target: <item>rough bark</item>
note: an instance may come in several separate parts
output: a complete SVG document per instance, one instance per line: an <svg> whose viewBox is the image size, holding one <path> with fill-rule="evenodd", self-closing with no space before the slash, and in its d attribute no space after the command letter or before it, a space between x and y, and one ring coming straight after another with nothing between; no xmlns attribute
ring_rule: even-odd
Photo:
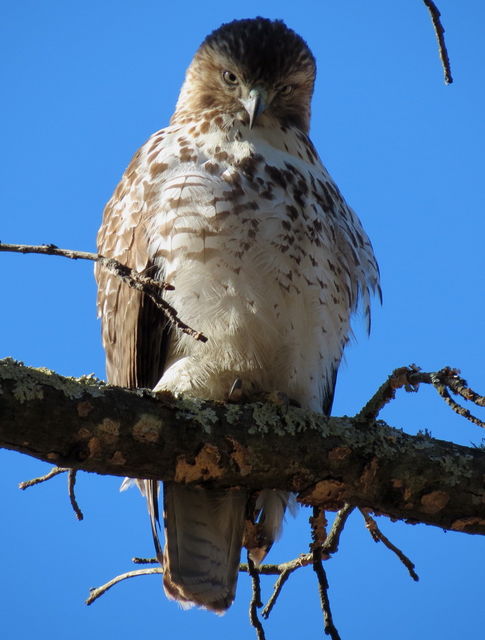
<svg viewBox="0 0 485 640"><path fill-rule="evenodd" d="M419 522L463 532L485 534L485 451L479 448L468 448L422 435L411 436L380 421L368 423L346 417L328 418L295 408L260 403L239 405L175 398L168 394L157 396L146 390L129 390L109 386L90 378L66 378L45 369L32 369L10 359L0 361L0 447L15 450L58 465L103 474L193 482L208 482L215 486L245 485L254 488L280 488L296 492L303 503L335 510L348 503L412 523Z"/></svg>

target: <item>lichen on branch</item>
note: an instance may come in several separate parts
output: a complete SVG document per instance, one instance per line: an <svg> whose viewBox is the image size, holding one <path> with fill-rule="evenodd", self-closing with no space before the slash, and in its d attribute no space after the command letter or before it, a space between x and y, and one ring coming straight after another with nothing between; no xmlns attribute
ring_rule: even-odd
<svg viewBox="0 0 485 640"><path fill-rule="evenodd" d="M275 488L296 492L301 503L336 511L348 504L409 522L421 522L442 528L485 535L485 451L434 439L425 434L411 436L380 421L343 417L329 418L294 407L259 403L238 405L236 421L234 405L174 397L166 392L159 396L148 390L129 390L110 386L88 377L78 379L66 378L44 369L32 369L10 359L0 361L0 446L21 452L60 466L103 474L169 480L180 478L192 482L210 482L212 486L244 485L252 489Z"/></svg>

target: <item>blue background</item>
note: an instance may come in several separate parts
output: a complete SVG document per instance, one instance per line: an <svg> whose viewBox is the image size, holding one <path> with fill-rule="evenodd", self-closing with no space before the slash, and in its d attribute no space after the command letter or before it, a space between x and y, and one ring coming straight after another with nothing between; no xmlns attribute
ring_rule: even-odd
<svg viewBox="0 0 485 640"><path fill-rule="evenodd" d="M93 250L102 209L134 152L152 132L168 123L186 67L202 38L225 20L260 15L282 18L308 41L320 65L313 108L312 139L347 199L358 212L372 241L381 266L384 306L375 305L372 336L368 339L360 321L340 373L334 415L354 414L394 368L413 362L430 371L448 364L459 367L471 385L483 390L484 278L483 251L484 225L485 3L439 0L456 84L445 87L429 15L421 1L276 2L249 0L235 7L219 2L25 0L0 4L1 88L1 241L24 243L53 243L66 248ZM16 483L47 471L47 465L12 452L1 451L0 600L1 636L7 640L43 639L56 634L69 639L154 637L253 638L247 622L248 578L241 575L237 602L222 619L197 609L186 613L164 598L159 577L138 578L121 584L88 609L83 603L89 588L129 569L131 556L152 554L145 504L136 491L118 493L119 479L80 474L76 491L86 519L79 524L70 509L63 476L21 494ZM484 543L482 538L378 519L384 532L415 561L421 581L415 585L399 562L381 544L374 544L356 513L343 534L340 551L327 565L334 617L344 640L479 637L483 628ZM96 314L92 264L51 257L1 254L0 353L71 376L91 373L104 378L104 363ZM434 436L468 445L481 442L482 431L450 412L431 388L422 388L417 395L402 391L381 417L411 433L427 427ZM323 637L315 580L309 567L292 576L266 627L268 639ZM272 551L269 561L288 559L308 549L308 510L301 510L297 520L289 519L282 541ZM263 580L264 594L271 592L271 579Z"/></svg>

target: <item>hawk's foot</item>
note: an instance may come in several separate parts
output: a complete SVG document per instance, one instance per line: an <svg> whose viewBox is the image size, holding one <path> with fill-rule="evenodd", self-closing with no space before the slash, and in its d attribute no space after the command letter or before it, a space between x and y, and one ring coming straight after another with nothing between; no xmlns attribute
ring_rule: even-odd
<svg viewBox="0 0 485 640"><path fill-rule="evenodd" d="M269 392L252 389L249 390L244 388L243 379L236 377L227 395L227 402L234 403L238 403L267 402L286 409L290 406L300 407L301 406L299 402L291 398L284 391L274 390Z"/></svg>

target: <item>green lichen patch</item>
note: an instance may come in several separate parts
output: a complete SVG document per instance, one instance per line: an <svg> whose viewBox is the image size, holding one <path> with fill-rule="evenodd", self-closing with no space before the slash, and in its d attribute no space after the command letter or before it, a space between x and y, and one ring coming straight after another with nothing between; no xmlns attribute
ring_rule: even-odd
<svg viewBox="0 0 485 640"><path fill-rule="evenodd" d="M225 415L226 421L230 424L237 424L241 421L243 413L240 406L236 404L227 405Z"/></svg>
<svg viewBox="0 0 485 640"><path fill-rule="evenodd" d="M324 435L326 422L324 416L320 419L316 419L316 416L310 412L301 410L294 407L289 407L284 417L285 433L289 433L291 435L295 435L299 433L302 433L308 430L316 430L322 432Z"/></svg>
<svg viewBox="0 0 485 640"><path fill-rule="evenodd" d="M78 378L64 377L47 368L37 368L27 367L22 363L9 357L0 360L0 381L15 381L13 392L15 397L21 403L32 400L43 399L44 395L43 387L46 386L62 392L68 399L78 399L87 393L94 397L102 396L104 383L91 375L85 375Z"/></svg>
<svg viewBox="0 0 485 640"><path fill-rule="evenodd" d="M218 417L216 412L210 407L208 407L206 402L197 398L190 398L176 395L176 418L183 420L191 420L201 426L204 432L210 434L212 431L212 426L218 422Z"/></svg>
<svg viewBox="0 0 485 640"><path fill-rule="evenodd" d="M20 362L10 357L0 360L0 380L7 382L14 382L13 390L13 394L16 400L22 404L31 400L36 400L43 399L44 396L42 387L38 382L34 376L27 376L25 373L26 367ZM0 385L0 393L2 392L1 383Z"/></svg>
<svg viewBox="0 0 485 640"><path fill-rule="evenodd" d="M279 433L280 435L284 435L284 429L281 428L282 422L279 407L270 403L258 403L253 406L252 418L254 422L248 431L251 434L259 433L264 434L271 432Z"/></svg>

